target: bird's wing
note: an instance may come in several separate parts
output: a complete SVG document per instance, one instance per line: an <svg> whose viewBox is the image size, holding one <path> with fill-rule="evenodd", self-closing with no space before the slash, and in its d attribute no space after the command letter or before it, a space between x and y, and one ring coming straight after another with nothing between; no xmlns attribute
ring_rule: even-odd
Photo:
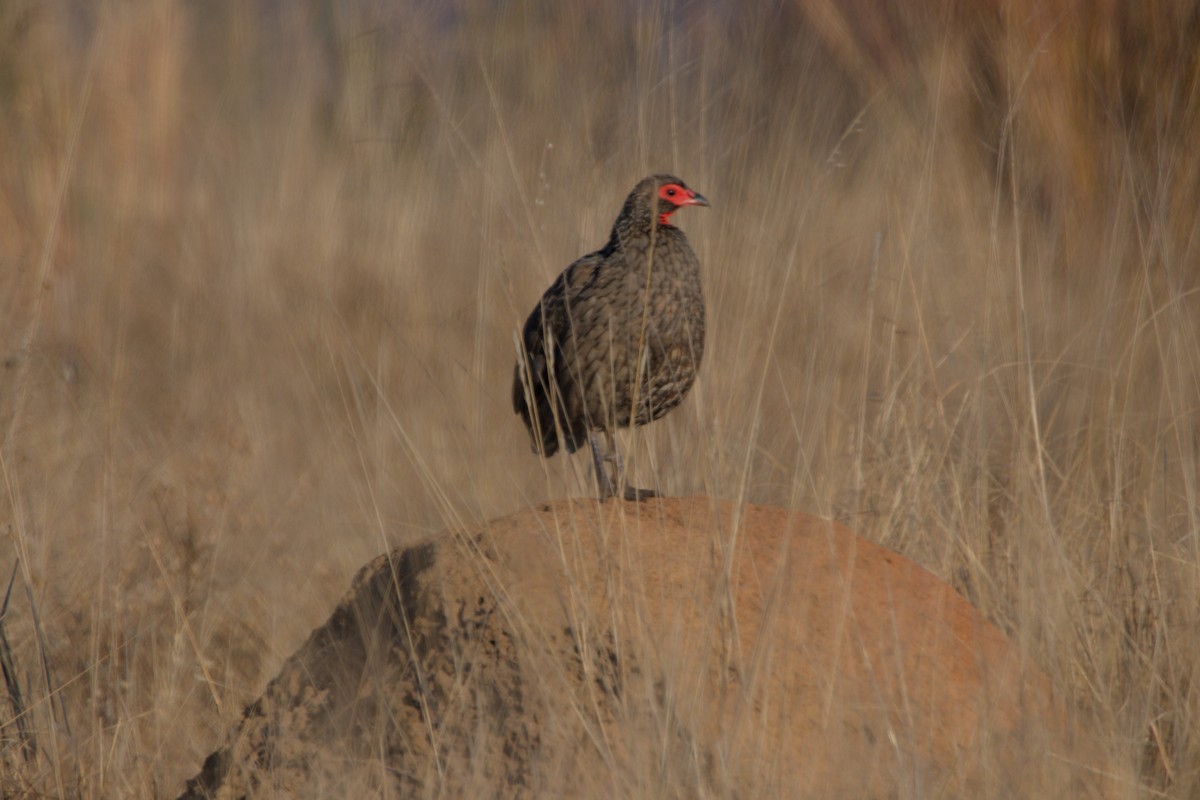
<svg viewBox="0 0 1200 800"><path fill-rule="evenodd" d="M605 260L601 253L593 253L576 260L562 272L544 295L539 308L542 318L538 320L536 332L526 328L527 348L530 344L528 335L533 333L540 337L547 333L551 335L559 348L567 347L585 321L589 309L603 299L597 290Z"/></svg>
<svg viewBox="0 0 1200 800"><path fill-rule="evenodd" d="M569 353L573 351L572 334L578 323L573 324L595 299L592 292L604 260L602 253L596 252L582 257L564 269L546 291L527 319L522 332L522 342L529 376L534 384L546 385L550 359L562 359L564 347ZM514 408L520 412L524 403L523 391L514 384L513 396Z"/></svg>
<svg viewBox="0 0 1200 800"><path fill-rule="evenodd" d="M562 272L544 294L525 323L521 339L524 352L519 354L512 391L513 408L524 420L534 439L535 450L551 456L559 447L553 421L557 417L551 404L560 403L558 417L567 428L568 437L565 443L569 451L574 451L586 435L586 427L575 429L571 409L575 404L573 380L563 371L575 362L579 321L596 302L594 287L604 261L602 254L594 253L577 260ZM567 393L571 398L558 394Z"/></svg>

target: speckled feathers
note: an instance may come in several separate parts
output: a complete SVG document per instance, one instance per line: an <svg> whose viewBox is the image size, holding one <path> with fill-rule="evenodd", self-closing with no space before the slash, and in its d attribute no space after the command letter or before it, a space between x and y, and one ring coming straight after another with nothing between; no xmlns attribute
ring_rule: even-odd
<svg viewBox="0 0 1200 800"><path fill-rule="evenodd" d="M588 440L589 431L607 431L653 421L677 406L691 389L704 352L705 312L698 262L683 232L670 223L670 215L685 205L707 205L707 200L672 175L656 175L643 179L627 197L605 246L569 265L549 287L525 323L512 389L513 406L530 431L534 451L550 457L562 446L572 453Z"/></svg>

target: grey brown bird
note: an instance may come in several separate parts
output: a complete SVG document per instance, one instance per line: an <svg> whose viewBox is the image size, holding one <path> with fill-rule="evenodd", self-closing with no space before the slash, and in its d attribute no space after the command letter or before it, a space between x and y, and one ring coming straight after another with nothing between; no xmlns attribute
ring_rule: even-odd
<svg viewBox="0 0 1200 800"><path fill-rule="evenodd" d="M512 387L513 406L528 428L534 452L549 458L562 447L572 454L586 441L591 447L601 501L620 493L629 501L654 496L654 491L627 486L613 431L656 420L681 403L693 384L704 350L705 312L698 262L683 232L669 222L672 214L684 206L709 206L705 198L672 175L660 174L642 179L627 197L604 246L569 265L546 291L524 325ZM607 439L608 453L601 447L600 433Z"/></svg>

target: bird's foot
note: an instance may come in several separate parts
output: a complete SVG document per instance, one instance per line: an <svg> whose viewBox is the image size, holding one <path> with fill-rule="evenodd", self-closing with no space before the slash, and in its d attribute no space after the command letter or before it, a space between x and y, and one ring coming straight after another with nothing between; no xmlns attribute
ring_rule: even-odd
<svg viewBox="0 0 1200 800"><path fill-rule="evenodd" d="M599 496L600 502L605 502L608 498L620 497L629 502L638 502L660 496L656 490L639 488L626 484L622 492L618 492L610 479L601 483Z"/></svg>
<svg viewBox="0 0 1200 800"><path fill-rule="evenodd" d="M611 434L607 434L608 444L608 452L602 447L597 433L592 432L589 436L599 493L599 499L602 503L611 497L623 497L624 501L636 502L659 496L655 490L637 488L630 485L624 480L624 468L616 442ZM618 492L617 485L623 485L623 491ZM608 465L612 465L613 469L609 470Z"/></svg>
<svg viewBox="0 0 1200 800"><path fill-rule="evenodd" d="M624 499L627 501L638 502L659 496L657 491L652 489L637 488L630 485L626 484L624 488Z"/></svg>
<svg viewBox="0 0 1200 800"><path fill-rule="evenodd" d="M606 475L599 482L599 499L601 503L605 502L608 498L618 496L615 486L612 480Z"/></svg>

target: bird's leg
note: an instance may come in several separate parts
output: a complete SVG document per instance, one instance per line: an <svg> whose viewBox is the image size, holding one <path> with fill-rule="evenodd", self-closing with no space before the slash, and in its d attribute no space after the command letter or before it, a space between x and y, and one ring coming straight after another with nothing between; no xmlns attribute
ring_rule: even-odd
<svg viewBox="0 0 1200 800"><path fill-rule="evenodd" d="M623 496L626 501L639 501L657 496L657 491L650 489L640 489L629 485L625 480L623 464L615 437L610 431L605 431L611 452L611 458L615 466L615 474L612 485L623 485Z"/></svg>
<svg viewBox="0 0 1200 800"><path fill-rule="evenodd" d="M598 434L594 431L589 433L589 442L592 453L596 478L599 490L599 498L602 503L609 497L616 496L615 482L610 476L605 462L611 460L611 456L606 455L601 446Z"/></svg>

